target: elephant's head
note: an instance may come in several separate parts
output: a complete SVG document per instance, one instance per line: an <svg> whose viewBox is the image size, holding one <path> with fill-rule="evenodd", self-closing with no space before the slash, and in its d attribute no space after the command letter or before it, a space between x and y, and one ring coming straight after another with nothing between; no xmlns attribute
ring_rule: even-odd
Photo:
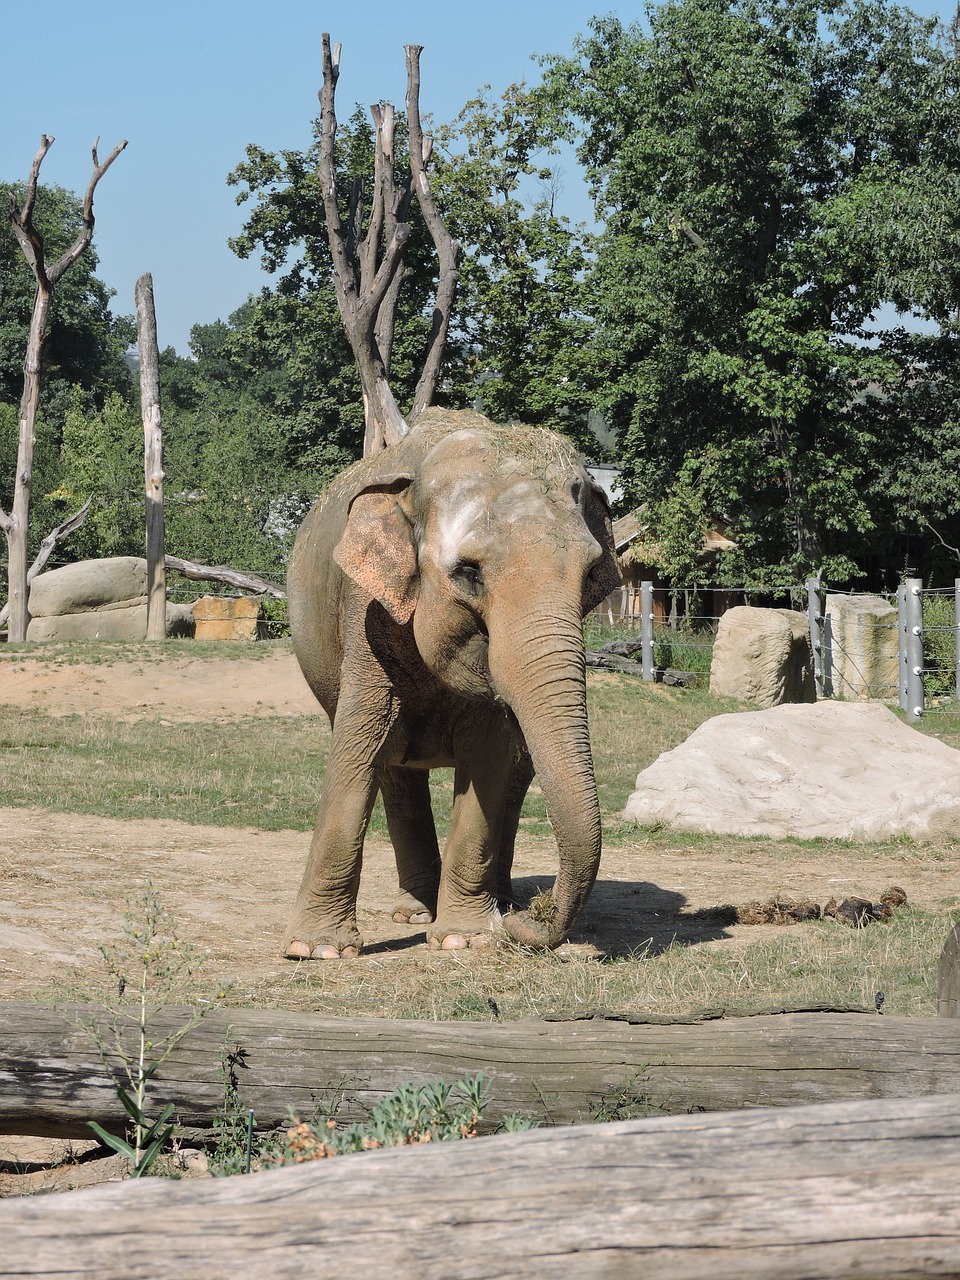
<svg viewBox="0 0 960 1280"><path fill-rule="evenodd" d="M544 925L519 912L504 921L509 933L527 945L554 946L561 942L592 888L600 857L600 818L587 725L582 617L620 582L607 502L564 438L538 428L491 428L459 430L438 438L414 470L400 470L360 486L352 500L346 529L334 555L340 567L401 624L411 624L421 658L444 685L466 697L495 698L511 709L524 733L559 846L560 865L553 893L553 918Z"/></svg>

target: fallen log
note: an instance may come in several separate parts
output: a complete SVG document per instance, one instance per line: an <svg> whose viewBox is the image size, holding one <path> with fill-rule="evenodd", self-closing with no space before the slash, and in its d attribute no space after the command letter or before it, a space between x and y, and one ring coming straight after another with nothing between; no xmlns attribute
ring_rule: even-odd
<svg viewBox="0 0 960 1280"><path fill-rule="evenodd" d="M166 554L164 560L165 567L177 571L189 579L203 581L213 581L258 594L265 594L283 600L287 596L284 588L255 574L233 569L228 566L205 566Z"/></svg>
<svg viewBox="0 0 960 1280"><path fill-rule="evenodd" d="M924 1277L960 1274L960 1096L670 1117L521 1133L447 1144L372 1152L206 1183L145 1179L104 1188L0 1202L0 1276L96 1275L99 1280L173 1280L268 1275L274 1280L312 1275L362 1275L368 1280L468 1280L543 1277L747 1280L753 1277Z"/></svg>
<svg viewBox="0 0 960 1280"><path fill-rule="evenodd" d="M193 1140L208 1138L224 1102L225 1082L233 1080L237 1108L254 1110L258 1130L282 1125L290 1108L309 1118L318 1108L347 1122L364 1118L372 1103L402 1084L454 1079L483 1070L492 1096L486 1113L491 1126L513 1113L553 1125L660 1112L672 1113L960 1092L960 1041L954 1020L885 1017L863 1012L796 1012L732 1018L709 1012L683 1019L646 1019L637 1014L562 1020L448 1023L324 1017L299 1012L217 1008L189 1033L149 1085L153 1110L172 1102L184 1133ZM0 1133L61 1137L89 1137L88 1120L122 1133L126 1117L90 1034L74 1024L92 1012L85 1006L51 1007L0 1002ZM151 1025L154 1039L186 1021L186 1011L168 1008Z"/></svg>

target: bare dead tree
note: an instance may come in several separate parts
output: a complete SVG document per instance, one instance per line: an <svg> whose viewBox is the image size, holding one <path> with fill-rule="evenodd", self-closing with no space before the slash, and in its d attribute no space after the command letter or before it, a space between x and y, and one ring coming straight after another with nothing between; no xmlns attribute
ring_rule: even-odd
<svg viewBox="0 0 960 1280"><path fill-rule="evenodd" d="M159 353L152 276L148 272L139 278L135 287L142 420L144 432L144 457L147 579L147 641L164 641L166 634L166 589L164 556L165 544L162 428L159 373Z"/></svg>
<svg viewBox="0 0 960 1280"><path fill-rule="evenodd" d="M13 194L10 200L9 221L26 260L36 280L36 290L24 365L24 385L20 407L17 469L12 507L9 514L0 509L0 526L8 542L9 640L16 642L25 641L28 621L27 550L36 419L39 405L43 351L49 332L50 309L55 285L91 243L94 226L93 199L97 184L127 144L126 140L121 141L101 164L98 155L99 137L95 140L92 149L93 171L84 196L80 230L70 247L51 265L46 265L43 240L33 222L40 167L55 138L42 134L40 147L34 158L27 182L23 204L18 208Z"/></svg>
<svg viewBox="0 0 960 1280"><path fill-rule="evenodd" d="M416 199L439 257L440 270L428 344L410 416L411 423L431 403L438 378L457 286L460 245L448 232L433 200L427 175L433 140L423 133L419 104L421 46L406 46L407 87L406 108L411 171L397 178L394 146L395 108L382 103L370 108L375 127L375 162L370 205L363 234L362 184L356 181L349 192L346 221L341 217L335 160L336 131L335 95L340 66L340 44L331 47L330 35L322 34L323 84L319 94L321 106L321 142L319 168L338 307L361 379L366 424L364 454L372 453L402 438L409 430L388 383L399 293L405 274L405 254L411 231L408 219L412 199Z"/></svg>

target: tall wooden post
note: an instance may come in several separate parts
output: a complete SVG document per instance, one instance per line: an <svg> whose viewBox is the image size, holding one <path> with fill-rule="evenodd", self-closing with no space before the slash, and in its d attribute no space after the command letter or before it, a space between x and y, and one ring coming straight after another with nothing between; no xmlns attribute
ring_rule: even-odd
<svg viewBox="0 0 960 1280"><path fill-rule="evenodd" d="M135 288L142 418L144 430L144 452L147 582L147 641L164 640L166 633L165 540L163 499L163 465L159 375L159 356L152 276L148 272L139 278Z"/></svg>

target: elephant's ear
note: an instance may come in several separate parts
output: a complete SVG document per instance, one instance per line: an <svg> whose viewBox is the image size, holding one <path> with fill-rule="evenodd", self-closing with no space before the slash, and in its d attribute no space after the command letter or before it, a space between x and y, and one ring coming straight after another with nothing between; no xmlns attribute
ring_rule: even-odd
<svg viewBox="0 0 960 1280"><path fill-rule="evenodd" d="M617 557L609 503L606 495L600 486L595 484L591 478L585 498L584 515L588 528L603 550L602 559L593 566L586 582L582 607L584 615L601 603L607 596L622 584L622 575Z"/></svg>
<svg viewBox="0 0 960 1280"><path fill-rule="evenodd" d="M334 552L334 559L344 573L368 595L377 600L398 623L407 623L414 612L419 586L416 547L412 523L403 505L403 497L411 482L410 475L385 476L357 491L351 501L345 530Z"/></svg>

